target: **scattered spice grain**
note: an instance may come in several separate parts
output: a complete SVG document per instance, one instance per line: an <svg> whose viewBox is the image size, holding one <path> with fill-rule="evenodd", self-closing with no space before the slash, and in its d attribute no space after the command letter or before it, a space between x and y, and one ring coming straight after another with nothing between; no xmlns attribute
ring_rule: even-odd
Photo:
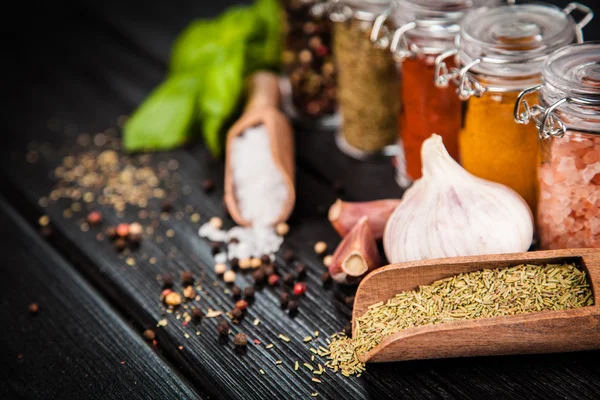
<svg viewBox="0 0 600 400"><path fill-rule="evenodd" d="M153 330L149 329L147 329L143 332L143 336L145 340L149 341L153 341L156 337L156 336Z"/></svg>
<svg viewBox="0 0 600 400"><path fill-rule="evenodd" d="M243 333L237 333L234 337L233 341L235 346L239 347L243 347L247 346L248 342L247 336Z"/></svg>
<svg viewBox="0 0 600 400"><path fill-rule="evenodd" d="M296 266L296 273L298 278L302 278L306 276L307 268L305 264L301 263Z"/></svg>
<svg viewBox="0 0 600 400"><path fill-rule="evenodd" d="M169 288L173 286L173 282L172 275L168 273L160 276L160 279L162 283L162 287L165 288Z"/></svg>
<svg viewBox="0 0 600 400"><path fill-rule="evenodd" d="M283 275L282 279L285 285L291 286L293 285L295 281L295 277L293 273L287 273Z"/></svg>
<svg viewBox="0 0 600 400"><path fill-rule="evenodd" d="M188 285L190 286L186 286L183 290L183 293L184 297L191 300L195 298L197 294L192 285Z"/></svg>
<svg viewBox="0 0 600 400"><path fill-rule="evenodd" d="M283 257L284 261L289 264L289 263L293 262L296 258L295 254L292 250L288 250L284 252Z"/></svg>
<svg viewBox="0 0 600 400"><path fill-rule="evenodd" d="M325 271L321 276L321 280L323 283L327 283L331 282L332 279L330 273L327 271Z"/></svg>
<svg viewBox="0 0 600 400"><path fill-rule="evenodd" d="M272 274L268 276L268 282L270 286L276 286L278 283L280 278L279 277L277 274Z"/></svg>
<svg viewBox="0 0 600 400"><path fill-rule="evenodd" d="M290 313L293 313L297 311L298 309L298 304L296 300L290 300L287 307Z"/></svg>
<svg viewBox="0 0 600 400"><path fill-rule="evenodd" d="M32 303L28 306L28 310L30 314L34 315L38 313L39 311L39 305L36 303Z"/></svg>
<svg viewBox="0 0 600 400"><path fill-rule="evenodd" d="M314 248L315 253L316 253L319 255L321 255L325 253L327 249L327 245L325 242L321 241L315 243Z"/></svg>
<svg viewBox="0 0 600 400"><path fill-rule="evenodd" d="M254 287L250 286L245 288L244 288L243 292L244 296L246 299L250 299L254 298L255 294L255 290Z"/></svg>
<svg viewBox="0 0 600 400"><path fill-rule="evenodd" d="M122 224L117 225L116 229L116 233L118 237L122 238L126 238L129 234L129 230L130 228L129 224L125 223L120 223Z"/></svg>
<svg viewBox="0 0 600 400"><path fill-rule="evenodd" d="M228 323L224 318L220 318L217 325L217 331L219 336L222 337L226 337L229 333L230 328Z"/></svg>
<svg viewBox="0 0 600 400"><path fill-rule="evenodd" d="M223 275L227 270L227 268L226 264L221 263L217 263L214 267L215 273L218 275Z"/></svg>
<svg viewBox="0 0 600 400"><path fill-rule="evenodd" d="M88 223L93 226L99 225L101 223L102 219L102 214L98 211L92 211L88 214L87 219Z"/></svg>
<svg viewBox="0 0 600 400"><path fill-rule="evenodd" d="M294 294L298 296L303 295L306 293L306 284L304 283L299 282L295 284L293 290Z"/></svg>
<svg viewBox="0 0 600 400"><path fill-rule="evenodd" d="M237 286L233 286L231 290L231 293L234 299L238 299L240 298L242 293L242 289L239 286L235 285Z"/></svg>
<svg viewBox="0 0 600 400"><path fill-rule="evenodd" d="M128 235L142 235L143 233L143 228L141 224L137 222L134 222L129 225Z"/></svg>
<svg viewBox="0 0 600 400"><path fill-rule="evenodd" d="M236 307L235 306L231 312L231 314L234 320L241 320L244 314L242 310Z"/></svg>
<svg viewBox="0 0 600 400"><path fill-rule="evenodd" d="M255 271L254 271L252 275L255 283L257 284L261 284L265 282L266 276L266 275L264 271L265 270L259 269Z"/></svg>
<svg viewBox="0 0 600 400"><path fill-rule="evenodd" d="M240 309L241 310L245 310L248 306L248 302L245 300L239 300L235 303L235 307Z"/></svg>
<svg viewBox="0 0 600 400"><path fill-rule="evenodd" d="M165 303L170 306L175 307L180 305L182 301L182 298L180 294L176 292L169 292L165 297Z"/></svg>
<svg viewBox="0 0 600 400"><path fill-rule="evenodd" d="M323 258L323 263L325 267L329 267L333 262L333 257L332 255L328 255Z"/></svg>
<svg viewBox="0 0 600 400"><path fill-rule="evenodd" d="M281 223L276 224L275 229L276 233L281 236L284 236L288 234L290 229L288 224L284 222L279 222Z"/></svg>
<svg viewBox="0 0 600 400"><path fill-rule="evenodd" d="M285 292L281 293L279 298L281 307L284 308L285 308L288 306L290 298L289 293Z"/></svg>
<svg viewBox="0 0 600 400"><path fill-rule="evenodd" d="M192 319L197 321L201 320L204 315L203 311L199 308L195 308L197 307L191 309L191 317Z"/></svg>
<svg viewBox="0 0 600 400"><path fill-rule="evenodd" d="M187 285L193 285L194 283L194 275L192 271L183 271L181 274L181 278L182 284Z"/></svg>

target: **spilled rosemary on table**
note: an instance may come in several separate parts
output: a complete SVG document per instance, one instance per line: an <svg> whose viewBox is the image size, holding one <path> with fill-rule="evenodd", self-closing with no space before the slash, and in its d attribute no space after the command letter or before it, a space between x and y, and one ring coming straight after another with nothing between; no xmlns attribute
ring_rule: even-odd
<svg viewBox="0 0 600 400"><path fill-rule="evenodd" d="M593 305L592 291L587 280L586 273L572 264L556 265L519 265L511 268L491 269L461 274L437 281L429 285L421 286L417 290L400 293L386 302L381 302L370 306L368 311L357 320L353 338L349 338L342 333L334 334L327 353L323 352L329 359L326 365L331 369L346 376L357 375L364 371L364 364L359 361L357 355L367 353L388 336L408 328L454 321L523 314L541 311L562 310Z"/></svg>

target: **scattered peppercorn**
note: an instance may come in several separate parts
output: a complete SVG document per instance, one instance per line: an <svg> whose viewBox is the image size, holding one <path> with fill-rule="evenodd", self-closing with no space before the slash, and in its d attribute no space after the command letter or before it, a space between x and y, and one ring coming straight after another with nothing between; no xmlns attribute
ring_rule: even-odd
<svg viewBox="0 0 600 400"><path fill-rule="evenodd" d="M231 292L234 299L238 299L241 297L242 291L240 287L236 285L232 287Z"/></svg>
<svg viewBox="0 0 600 400"><path fill-rule="evenodd" d="M134 247L135 247L141 243L142 238L141 234L134 234L130 233L128 237L129 243Z"/></svg>
<svg viewBox="0 0 600 400"><path fill-rule="evenodd" d="M287 307L290 312L291 313L292 313L296 312L298 308L298 304L297 301L294 300L290 300Z"/></svg>
<svg viewBox="0 0 600 400"><path fill-rule="evenodd" d="M275 229L276 233L280 236L284 236L288 234L290 229L288 224L284 222L283 222L276 224Z"/></svg>
<svg viewBox="0 0 600 400"><path fill-rule="evenodd" d="M293 273L285 273L282 278L285 285L291 286L293 285L295 281L295 277Z"/></svg>
<svg viewBox="0 0 600 400"><path fill-rule="evenodd" d="M147 329L143 332L143 336L145 340L150 341L154 340L156 336L153 330L149 329Z"/></svg>
<svg viewBox="0 0 600 400"><path fill-rule="evenodd" d="M294 285L293 291L295 295L299 296L305 294L306 290L306 285L305 283L301 283L299 282Z"/></svg>
<svg viewBox="0 0 600 400"><path fill-rule="evenodd" d="M116 228L112 226L105 228L105 235L110 239L115 239L117 235L116 230Z"/></svg>
<svg viewBox="0 0 600 400"><path fill-rule="evenodd" d="M306 276L307 268L305 264L301 263L296 266L296 273L298 278L302 278Z"/></svg>
<svg viewBox="0 0 600 400"><path fill-rule="evenodd" d="M256 284L260 284L265 282L266 276L265 272L261 269L257 269L259 270L254 271L252 275L254 280Z"/></svg>
<svg viewBox="0 0 600 400"><path fill-rule="evenodd" d="M92 211L88 214L87 219L88 223L93 226L96 225L100 224L100 223L102 220L102 214L98 211Z"/></svg>
<svg viewBox="0 0 600 400"><path fill-rule="evenodd" d="M129 226L129 235L141 235L143 232L144 234L144 228L139 222L135 222L130 225Z"/></svg>
<svg viewBox="0 0 600 400"><path fill-rule="evenodd" d="M191 311L191 318L197 321L202 319L204 315L203 311L199 308L192 308Z"/></svg>
<svg viewBox="0 0 600 400"><path fill-rule="evenodd" d="M124 238L128 236L129 234L129 224L124 223L120 223L116 228L116 235L122 238Z"/></svg>
<svg viewBox="0 0 600 400"><path fill-rule="evenodd" d="M28 309L29 313L34 315L38 313L39 309L39 305L36 303L31 303L28 307Z"/></svg>
<svg viewBox="0 0 600 400"><path fill-rule="evenodd" d="M232 268L234 269L238 269L239 267L239 259L234 257L234 258L231 259L230 263Z"/></svg>
<svg viewBox="0 0 600 400"><path fill-rule="evenodd" d="M122 251L126 248L128 243L127 242L123 237L120 237L116 239L114 243L115 246L118 251Z"/></svg>
<svg viewBox="0 0 600 400"><path fill-rule="evenodd" d="M330 282L332 278L331 277L330 273L327 271L325 271L321 276L321 280L323 283L327 283Z"/></svg>
<svg viewBox="0 0 600 400"><path fill-rule="evenodd" d="M279 297L281 307L285 309L288 305L290 298L289 293L285 292L284 292L280 294L280 299Z"/></svg>
<svg viewBox="0 0 600 400"><path fill-rule="evenodd" d="M190 286L186 286L183 290L184 297L188 299L194 299L196 296L196 292L191 284Z"/></svg>
<svg viewBox="0 0 600 400"><path fill-rule="evenodd" d="M221 229L223 225L223 222L221 218L217 217L212 217L209 221L210 224L216 229Z"/></svg>
<svg viewBox="0 0 600 400"><path fill-rule="evenodd" d="M323 262L324 266L328 267L332 264L333 260L333 256L332 255L328 255L323 258Z"/></svg>
<svg viewBox="0 0 600 400"><path fill-rule="evenodd" d="M214 255L218 254L221 250L221 245L219 242L211 241L210 244L211 251L212 255Z"/></svg>
<svg viewBox="0 0 600 400"><path fill-rule="evenodd" d="M278 284L280 278L279 277L277 274L272 274L268 276L268 281L269 285L274 286Z"/></svg>
<svg viewBox="0 0 600 400"><path fill-rule="evenodd" d="M235 272L231 270L228 270L224 272L223 277L224 282L228 283L232 283L234 282L236 278L236 274Z"/></svg>
<svg viewBox="0 0 600 400"><path fill-rule="evenodd" d="M295 254L292 250L288 250L283 254L283 258L285 262L289 264L295 260Z"/></svg>
<svg viewBox="0 0 600 400"><path fill-rule="evenodd" d="M274 265L268 265L263 268L263 269L266 275L269 276L270 276L276 273L276 269Z"/></svg>
<svg viewBox="0 0 600 400"><path fill-rule="evenodd" d="M224 318L220 318L218 323L217 326L217 331L220 337L223 337L228 335L229 333L229 325L227 321Z"/></svg>
<svg viewBox="0 0 600 400"><path fill-rule="evenodd" d="M255 290L254 287L250 286L245 288L244 288L243 292L244 296L246 299L250 299L254 298L255 294Z"/></svg>
<svg viewBox="0 0 600 400"><path fill-rule="evenodd" d="M250 259L250 266L253 268L259 268L262 264L262 262L260 258L254 257Z"/></svg>
<svg viewBox="0 0 600 400"><path fill-rule="evenodd" d="M232 237L229 241L228 243L231 244L237 244L239 243L239 239L235 237Z"/></svg>
<svg viewBox="0 0 600 400"><path fill-rule="evenodd" d="M216 263L214 267L215 273L218 275L223 275L227 270L227 266L223 263Z"/></svg>
<svg viewBox="0 0 600 400"><path fill-rule="evenodd" d="M353 306L355 298L355 296L351 295L353 296L347 296L345 299L345 303L350 306Z"/></svg>
<svg viewBox="0 0 600 400"><path fill-rule="evenodd" d="M165 213L169 213L173 210L173 206L170 202L166 201L162 203L161 207L161 211Z"/></svg>
<svg viewBox="0 0 600 400"><path fill-rule="evenodd" d="M165 288L169 288L173 286L173 282L172 275L170 274L163 274L160 278L160 279L162 282L162 287Z"/></svg>
<svg viewBox="0 0 600 400"><path fill-rule="evenodd" d="M250 259L246 258L239 260L238 264L240 269L245 270L251 268L251 264Z"/></svg>
<svg viewBox="0 0 600 400"><path fill-rule="evenodd" d="M243 311L240 309L236 307L231 311L232 316L234 320L240 320L243 316Z"/></svg>
<svg viewBox="0 0 600 400"><path fill-rule="evenodd" d="M263 265L269 264L271 263L271 259L269 255L266 254L261 256L261 261Z"/></svg>
<svg viewBox="0 0 600 400"><path fill-rule="evenodd" d="M248 307L248 302L245 300L239 300L235 303L235 307L243 311L244 310Z"/></svg>
<svg viewBox="0 0 600 400"><path fill-rule="evenodd" d="M321 255L324 254L327 249L327 245L325 242L321 241L318 242L314 244L314 250L317 254Z"/></svg>
<svg viewBox="0 0 600 400"><path fill-rule="evenodd" d="M213 180L211 179L205 179L203 182L203 190L205 193L209 193L213 191L215 187L215 184Z"/></svg>
<svg viewBox="0 0 600 400"><path fill-rule="evenodd" d="M246 345L247 347L248 342L247 337L246 335L242 333L239 333L234 336L234 345L238 348L245 348Z"/></svg>
<svg viewBox="0 0 600 400"><path fill-rule="evenodd" d="M193 272L189 271L183 271L181 274L181 280L184 285L193 285L194 283L194 276Z"/></svg>
<svg viewBox="0 0 600 400"><path fill-rule="evenodd" d="M182 298L180 294L176 292L171 292L165 296L165 302L167 305L175 307L180 305L182 301Z"/></svg>

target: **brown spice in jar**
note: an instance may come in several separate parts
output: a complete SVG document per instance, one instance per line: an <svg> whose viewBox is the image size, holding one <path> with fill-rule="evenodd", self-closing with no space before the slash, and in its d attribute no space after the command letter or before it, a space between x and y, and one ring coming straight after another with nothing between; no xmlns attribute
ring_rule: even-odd
<svg viewBox="0 0 600 400"><path fill-rule="evenodd" d="M397 122L400 108L397 94L399 90L399 78L396 65L389 51L376 48L369 39L371 22L353 19L334 24L334 49L338 66L338 96L343 122L342 134L348 145L365 152L376 152L396 141L397 135Z"/></svg>

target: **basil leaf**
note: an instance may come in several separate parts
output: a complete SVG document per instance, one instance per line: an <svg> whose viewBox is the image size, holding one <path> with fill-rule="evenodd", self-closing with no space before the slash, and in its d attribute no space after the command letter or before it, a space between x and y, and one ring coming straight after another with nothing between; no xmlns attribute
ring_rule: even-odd
<svg viewBox="0 0 600 400"><path fill-rule="evenodd" d="M125 149L129 151L158 150L165 150L174 148L183 144L188 137L190 129L194 121L194 114L196 110L197 94L200 88L201 80L194 76L184 75L177 75L169 78L154 90L128 120L124 128L124 136L123 141Z"/></svg>

